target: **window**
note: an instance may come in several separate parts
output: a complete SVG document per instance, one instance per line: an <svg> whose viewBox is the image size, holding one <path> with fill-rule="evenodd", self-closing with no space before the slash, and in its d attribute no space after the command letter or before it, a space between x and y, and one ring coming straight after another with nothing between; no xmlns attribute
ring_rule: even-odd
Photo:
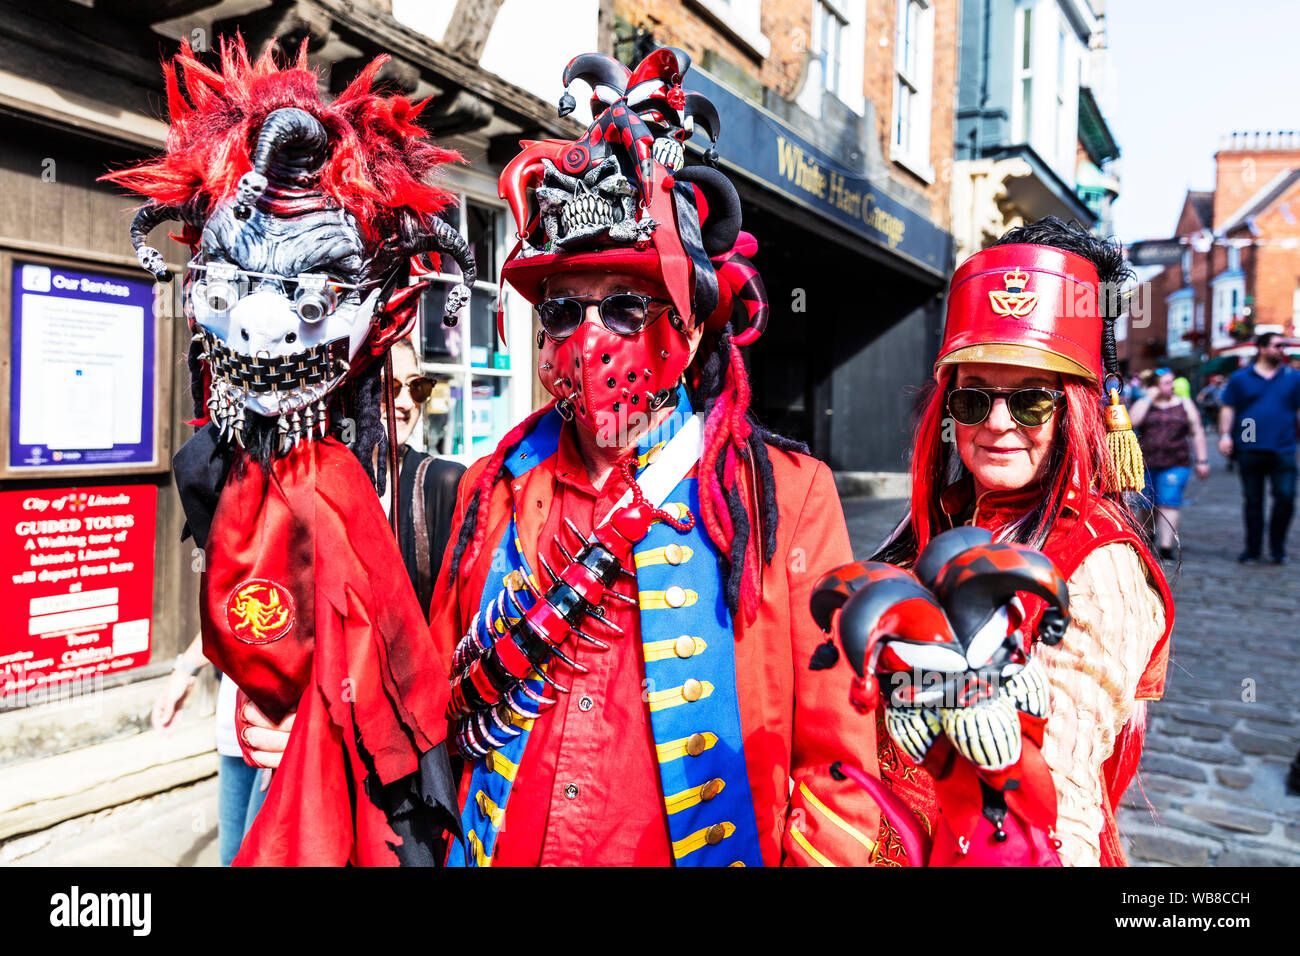
<svg viewBox="0 0 1300 956"><path fill-rule="evenodd" d="M1194 292L1189 288L1185 288L1167 297L1167 326L1166 349L1168 356L1173 357L1188 355L1192 350L1192 343L1185 337L1193 328Z"/></svg>
<svg viewBox="0 0 1300 956"><path fill-rule="evenodd" d="M814 25L816 49L821 68L823 86L826 91L838 96L842 93L841 80L847 18L836 3L825 0L817 0L814 12L815 20Z"/></svg>
<svg viewBox="0 0 1300 956"><path fill-rule="evenodd" d="M1237 343L1230 330L1235 321L1243 316L1245 301L1245 276L1240 270L1232 267L1234 259L1232 253L1237 251L1230 246L1228 259L1230 268L1215 278L1211 284L1213 292L1210 337L1210 344L1216 348L1227 348Z"/></svg>
<svg viewBox="0 0 1300 956"><path fill-rule="evenodd" d="M436 383L426 404L423 424L425 449L432 453L467 463L490 452L510 427L530 410L532 365L530 345L531 316L507 295L508 346L499 341L496 331L496 304L501 291L496 282L504 251L506 210L462 195L459 207L446 209L443 216L467 237L474 251L478 272L469 303L456 326L447 329L440 320L449 289L461 279L458 267L449 257L442 257L439 270L421 299L419 320L422 368Z"/></svg>
<svg viewBox="0 0 1300 956"><path fill-rule="evenodd" d="M930 138L933 56L933 8L929 0L898 0L895 43L895 75L891 153L893 159L928 181L934 176L930 162Z"/></svg>
<svg viewBox="0 0 1300 956"><path fill-rule="evenodd" d="M1033 90L1032 73L1033 57L1032 34L1032 7L1025 7L1020 12L1017 23L1016 51L1014 86L1017 98L1014 108L1016 114L1015 127L1019 143L1029 143L1032 130L1032 96Z"/></svg>

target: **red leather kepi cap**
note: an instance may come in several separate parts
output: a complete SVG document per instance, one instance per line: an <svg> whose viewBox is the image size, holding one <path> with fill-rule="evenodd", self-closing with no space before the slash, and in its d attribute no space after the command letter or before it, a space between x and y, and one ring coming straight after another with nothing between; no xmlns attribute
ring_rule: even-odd
<svg viewBox="0 0 1300 956"><path fill-rule="evenodd" d="M1100 385L1103 375L1101 352L1102 319L1098 298L1098 274L1091 260L1053 246L1030 243L999 245L981 251L968 258L955 273L949 292L945 333L936 366L962 362L985 362L1038 368L1078 376Z"/></svg>

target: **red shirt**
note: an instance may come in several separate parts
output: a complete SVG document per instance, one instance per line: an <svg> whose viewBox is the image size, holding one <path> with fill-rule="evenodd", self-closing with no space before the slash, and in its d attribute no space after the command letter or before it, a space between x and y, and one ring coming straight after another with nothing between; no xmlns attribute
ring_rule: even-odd
<svg viewBox="0 0 1300 956"><path fill-rule="evenodd" d="M605 652L572 638L562 652L590 671L583 675L557 660L551 674L570 694L553 694L559 702L536 719L515 780L493 857L495 865L612 865L667 866L673 862L648 710L642 699L643 665L637 606L614 600L605 605L612 621L626 632L620 638L595 625L583 631L612 645ZM557 494L539 539L549 564L559 573L565 560L553 543L559 538L571 555L578 546L563 520L566 516L585 536L604 518L628 486L618 474L611 475L600 492L593 487L567 429L562 433L556 463ZM636 582L621 576L616 591L635 599ZM616 775L601 771L619 767Z"/></svg>

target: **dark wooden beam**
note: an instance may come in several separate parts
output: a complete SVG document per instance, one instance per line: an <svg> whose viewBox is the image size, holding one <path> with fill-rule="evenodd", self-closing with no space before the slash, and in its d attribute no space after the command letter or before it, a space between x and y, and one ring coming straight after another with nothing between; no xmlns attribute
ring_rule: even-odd
<svg viewBox="0 0 1300 956"><path fill-rule="evenodd" d="M304 39L308 41L308 49L314 51L324 46L330 36L331 16L310 0L292 0L243 15L214 22L212 35L233 37L237 30L242 34L250 54L256 56L272 41L278 41L281 49L294 54Z"/></svg>
<svg viewBox="0 0 1300 956"><path fill-rule="evenodd" d="M31 51L45 66L43 73L55 73L70 80L77 75L77 67L85 65L100 73L120 77L153 89L161 88L160 57L176 48L175 42L161 37L137 23L115 21L94 10L68 0L45 0L39 3L4 1L0 6L0 37L7 37ZM57 81L54 86L68 86Z"/></svg>
<svg viewBox="0 0 1300 956"><path fill-rule="evenodd" d="M460 56L477 63L480 59L503 0L458 0L442 41L443 46Z"/></svg>

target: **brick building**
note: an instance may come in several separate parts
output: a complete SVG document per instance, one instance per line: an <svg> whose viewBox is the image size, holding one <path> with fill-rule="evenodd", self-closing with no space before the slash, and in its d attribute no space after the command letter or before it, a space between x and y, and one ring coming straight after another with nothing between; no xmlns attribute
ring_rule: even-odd
<svg viewBox="0 0 1300 956"><path fill-rule="evenodd" d="M1224 138L1217 154L1214 191L1188 191L1172 238L1182 247L1180 259L1149 278L1141 297L1143 315L1130 315L1127 341L1120 347L1121 357L1133 371L1164 364L1190 376L1231 369L1235 360L1254 353L1247 340L1258 331L1274 331L1294 338L1300 313L1300 131L1263 133L1234 133Z"/></svg>

